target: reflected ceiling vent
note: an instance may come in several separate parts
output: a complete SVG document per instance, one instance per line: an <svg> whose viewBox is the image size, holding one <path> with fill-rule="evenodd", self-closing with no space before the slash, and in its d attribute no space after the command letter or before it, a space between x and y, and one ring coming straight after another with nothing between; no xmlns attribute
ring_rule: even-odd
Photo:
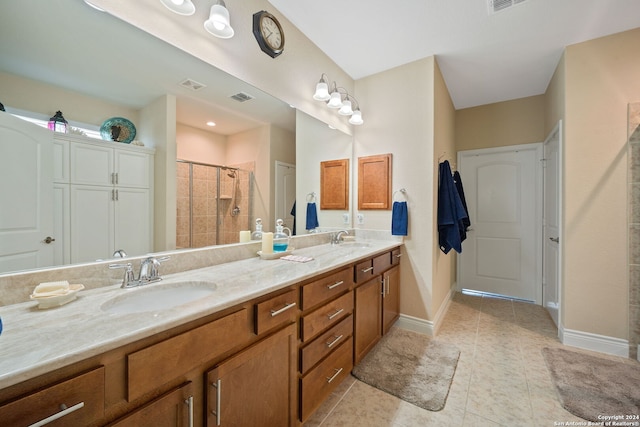
<svg viewBox="0 0 640 427"><path fill-rule="evenodd" d="M488 0L489 14L491 15L509 8L518 4L523 3L528 0Z"/></svg>
<svg viewBox="0 0 640 427"><path fill-rule="evenodd" d="M182 85L181 86L195 91L199 90L207 86L203 84L195 81L191 79L186 79L178 84Z"/></svg>
<svg viewBox="0 0 640 427"><path fill-rule="evenodd" d="M241 92L234 94L229 97L239 102L245 102L254 99L255 97L247 93L243 92Z"/></svg>

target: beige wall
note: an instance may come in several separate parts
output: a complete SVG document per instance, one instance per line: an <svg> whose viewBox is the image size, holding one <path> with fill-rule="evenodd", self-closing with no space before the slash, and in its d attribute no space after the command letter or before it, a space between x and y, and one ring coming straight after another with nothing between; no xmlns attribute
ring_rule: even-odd
<svg viewBox="0 0 640 427"><path fill-rule="evenodd" d="M105 101L22 77L11 74L0 72L0 100L7 109L13 108L41 114L47 119L55 114L57 110L61 110L64 116L85 124L100 126L106 120L112 117L127 117L135 123L139 122L139 112L135 109L128 108L122 105Z"/></svg>
<svg viewBox="0 0 640 427"><path fill-rule="evenodd" d="M449 160L453 166L455 162L455 131L456 113L446 85L437 63L435 61L434 74L434 98L435 102L434 119L434 155L432 179L433 193L433 202L432 213L434 220L432 224L432 236L434 236L432 243L433 257L433 296L432 309L435 316L446 301L455 284L456 272L455 273L456 257L454 250L445 255L439 248L437 225L437 206L438 176L439 170L437 166L440 161Z"/></svg>
<svg viewBox="0 0 640 427"><path fill-rule="evenodd" d="M455 129L456 151L515 145L538 142L543 142L546 136L544 129L545 110L544 95L540 95L464 109L456 111Z"/></svg>
<svg viewBox="0 0 640 427"><path fill-rule="evenodd" d="M178 123L176 128L177 150L177 158L183 160L219 165L227 164L226 157L227 136L221 135Z"/></svg>
<svg viewBox="0 0 640 427"><path fill-rule="evenodd" d="M566 116L565 121L564 218L564 284L564 328L624 339L628 338L627 221L627 195L626 191L627 169L627 103L640 100L640 56L637 51L640 44L640 28L630 31L570 46L565 51Z"/></svg>
<svg viewBox="0 0 640 427"><path fill-rule="evenodd" d="M433 208L434 193L433 172L435 163L434 154L434 85L435 57L429 57L356 81L356 92L361 106L366 106L365 124L355 129L354 138L354 162L358 157L392 152L393 158L392 187L394 191L405 187L409 214L408 235L405 239L405 256L401 257L402 273L401 309L403 314L426 320L432 320L434 315L433 282L434 221ZM390 229L391 211L365 211L365 228ZM352 200L357 200L356 194Z"/></svg>

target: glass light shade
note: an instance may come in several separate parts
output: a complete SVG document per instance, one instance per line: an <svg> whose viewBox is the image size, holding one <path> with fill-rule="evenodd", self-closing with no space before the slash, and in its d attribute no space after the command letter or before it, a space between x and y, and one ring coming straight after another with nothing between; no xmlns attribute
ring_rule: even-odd
<svg viewBox="0 0 640 427"><path fill-rule="evenodd" d="M328 84L322 81L318 83L317 82L315 94L313 96L314 99L320 101L327 101L330 99L330 95L328 89Z"/></svg>
<svg viewBox="0 0 640 427"><path fill-rule="evenodd" d="M344 100L342 106L338 112L340 115L344 115L349 116L353 114L352 105L351 106L351 101L347 100Z"/></svg>
<svg viewBox="0 0 640 427"><path fill-rule="evenodd" d="M340 93L337 91L333 91L335 92L331 93L330 99L328 103L327 102L328 107L333 108L341 108L343 104L342 101Z"/></svg>
<svg viewBox="0 0 640 427"><path fill-rule="evenodd" d="M362 115L360 110L355 110L349 120L349 123L355 125L362 125L363 123Z"/></svg>
<svg viewBox="0 0 640 427"><path fill-rule="evenodd" d="M173 12L177 14L187 16L195 14L195 7L191 0L159 0L163 5Z"/></svg>
<svg viewBox="0 0 640 427"><path fill-rule="evenodd" d="M217 37L225 39L233 37L234 31L230 25L230 16L226 7L220 4L215 4L211 7L209 19L204 24L204 28L211 34Z"/></svg>
<svg viewBox="0 0 640 427"><path fill-rule="evenodd" d="M61 111L57 111L55 115L49 119L48 124L48 129L52 130L56 132L67 133L68 127L68 123L62 115Z"/></svg>

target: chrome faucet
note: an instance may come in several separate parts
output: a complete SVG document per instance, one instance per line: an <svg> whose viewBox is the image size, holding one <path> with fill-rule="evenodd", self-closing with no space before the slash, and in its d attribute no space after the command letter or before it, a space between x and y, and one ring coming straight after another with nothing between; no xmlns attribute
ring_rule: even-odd
<svg viewBox="0 0 640 427"><path fill-rule="evenodd" d="M333 233L331 237L331 243L332 245L339 244L342 242L342 235L344 234L348 234L350 233L346 230L340 230L340 231Z"/></svg>
<svg viewBox="0 0 640 427"><path fill-rule="evenodd" d="M141 261L140 270L138 277L136 280L131 263L121 264L109 264L110 269L124 268L125 272L122 283L121 288L129 288L141 286L150 283L156 282L162 279L159 274L159 269L160 263L169 259L169 255L161 258L148 257Z"/></svg>

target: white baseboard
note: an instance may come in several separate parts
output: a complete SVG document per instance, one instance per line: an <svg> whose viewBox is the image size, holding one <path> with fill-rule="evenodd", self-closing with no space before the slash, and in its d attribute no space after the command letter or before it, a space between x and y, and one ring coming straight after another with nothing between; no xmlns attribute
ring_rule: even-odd
<svg viewBox="0 0 640 427"><path fill-rule="evenodd" d="M562 343L566 345L594 351L624 357L629 358L629 342L623 339L595 334L581 331L566 329L560 326L559 331L559 337Z"/></svg>
<svg viewBox="0 0 640 427"><path fill-rule="evenodd" d="M395 325L401 328L410 330L428 335L432 337L436 335L448 310L456 290L455 285L451 289L449 294L446 299L441 305L435 316L433 321L419 318L403 314L400 314L399 318Z"/></svg>

